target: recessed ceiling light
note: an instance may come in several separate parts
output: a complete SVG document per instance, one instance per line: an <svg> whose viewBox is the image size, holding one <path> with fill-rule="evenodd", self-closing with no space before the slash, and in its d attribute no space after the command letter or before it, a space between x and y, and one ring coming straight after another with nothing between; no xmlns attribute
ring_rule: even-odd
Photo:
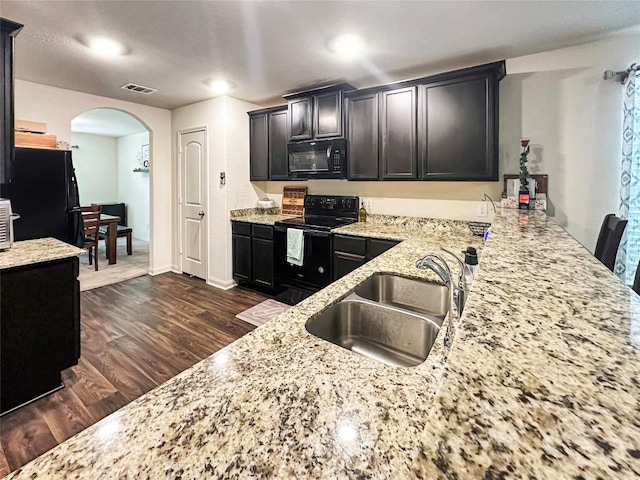
<svg viewBox="0 0 640 480"><path fill-rule="evenodd" d="M120 43L110 39L103 37L97 37L89 40L88 43L89 48L99 55L112 57L113 56L123 55L125 52L125 47Z"/></svg>
<svg viewBox="0 0 640 480"><path fill-rule="evenodd" d="M353 57L365 50L365 42L360 36L353 34L343 34L333 39L330 45L330 49L337 54L344 57Z"/></svg>
<svg viewBox="0 0 640 480"><path fill-rule="evenodd" d="M232 83L222 79L209 80L211 81L206 82L207 85L215 95L222 95L231 91L235 87Z"/></svg>

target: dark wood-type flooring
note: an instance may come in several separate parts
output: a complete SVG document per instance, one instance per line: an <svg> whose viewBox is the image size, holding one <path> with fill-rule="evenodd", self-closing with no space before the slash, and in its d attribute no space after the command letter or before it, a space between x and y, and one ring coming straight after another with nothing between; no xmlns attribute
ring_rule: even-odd
<svg viewBox="0 0 640 480"><path fill-rule="evenodd" d="M81 293L81 322L82 355L78 365L64 371L62 375L65 388L0 418L0 478L137 398L247 333L255 327L236 319L235 315L268 298L262 294L238 288L224 291L206 285L204 281L177 274L169 273L153 277L145 276Z"/></svg>

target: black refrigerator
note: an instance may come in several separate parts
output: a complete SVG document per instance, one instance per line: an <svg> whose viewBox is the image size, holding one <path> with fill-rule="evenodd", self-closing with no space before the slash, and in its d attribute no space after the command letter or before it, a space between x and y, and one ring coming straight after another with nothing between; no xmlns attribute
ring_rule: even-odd
<svg viewBox="0 0 640 480"><path fill-rule="evenodd" d="M48 237L52 237L76 246L82 246L84 238L82 224L78 187L72 160L71 151L62 150L27 148L16 148L12 179L10 183L0 185L0 197L11 199L12 210L21 216L14 223L14 241L20 241Z"/></svg>

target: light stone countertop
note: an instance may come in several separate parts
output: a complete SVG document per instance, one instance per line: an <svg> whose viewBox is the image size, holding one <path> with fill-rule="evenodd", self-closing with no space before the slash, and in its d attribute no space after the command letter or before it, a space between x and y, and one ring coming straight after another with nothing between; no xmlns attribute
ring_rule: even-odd
<svg viewBox="0 0 640 480"><path fill-rule="evenodd" d="M235 221L268 225L274 225L276 221L280 221L289 218L296 217L293 215L281 215L279 207L265 210L261 210L256 208L252 208L232 210L230 216L230 220Z"/></svg>
<svg viewBox="0 0 640 480"><path fill-rule="evenodd" d="M441 343L446 321L426 362L414 368L391 368L312 336L304 328L305 322L348 294L360 282L374 273L392 273L436 281L435 274L415 268L415 260L442 245L459 252L469 245L481 247L481 240L450 222L393 227L405 241L247 335L23 467L8 478L51 479L210 478L630 478L640 473L640 366L637 355L640 342L640 299L542 212L507 211L495 219L464 314L448 355ZM343 226L341 233L374 235L389 225Z"/></svg>
<svg viewBox="0 0 640 480"><path fill-rule="evenodd" d="M50 261L81 255L84 250L53 238L44 238L31 240L14 242L11 248L4 251L0 251L0 270Z"/></svg>

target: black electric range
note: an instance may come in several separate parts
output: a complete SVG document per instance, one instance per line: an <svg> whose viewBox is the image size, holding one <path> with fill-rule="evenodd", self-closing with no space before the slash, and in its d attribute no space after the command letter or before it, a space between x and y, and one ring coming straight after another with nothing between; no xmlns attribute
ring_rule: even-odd
<svg viewBox="0 0 640 480"><path fill-rule="evenodd" d="M305 215L275 222L274 231L275 271L276 283L281 290L290 290L288 294L280 295L278 299L292 304L297 302L331 283L332 279L332 241L330 231L335 228L357 222L359 202L358 197L348 196L332 196L306 195L304 201ZM287 261L287 229L303 229L303 265L295 265ZM292 288L296 294L291 294Z"/></svg>

